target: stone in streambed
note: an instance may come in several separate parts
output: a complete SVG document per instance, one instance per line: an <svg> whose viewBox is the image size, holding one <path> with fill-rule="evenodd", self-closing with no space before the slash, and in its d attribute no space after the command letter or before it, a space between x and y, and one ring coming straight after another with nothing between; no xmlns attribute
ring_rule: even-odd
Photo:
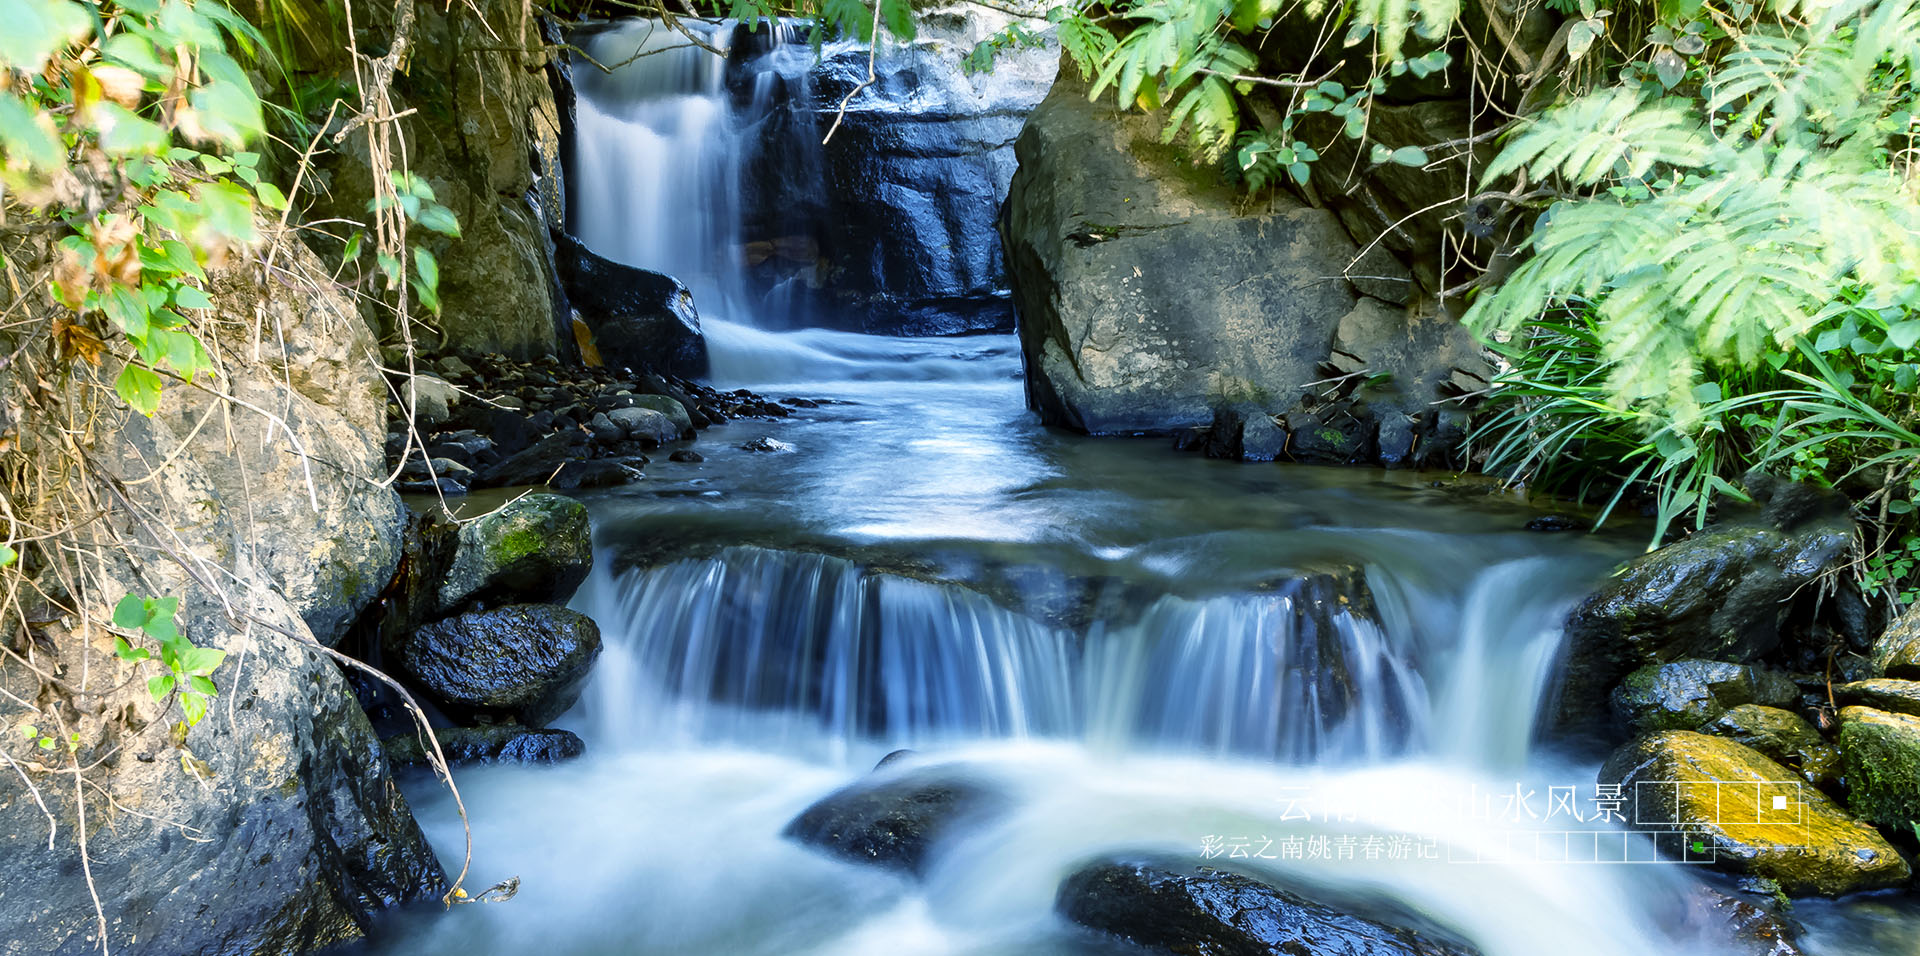
<svg viewBox="0 0 1920 956"><path fill-rule="evenodd" d="M1003 804L1000 795L955 767L945 766L910 771L898 776L878 773L826 796L805 810L785 827L782 834L842 858L924 877L932 848L967 822L993 812Z"/></svg>
<svg viewBox="0 0 1920 956"><path fill-rule="evenodd" d="M654 394L631 395L628 400L635 404L631 407L647 408L665 415L680 431L683 436L693 431L694 425L686 407L679 401L666 395Z"/></svg>
<svg viewBox="0 0 1920 956"><path fill-rule="evenodd" d="M1628 802L1623 815L1644 829L1669 826L1705 844L1720 868L1775 880L1787 894L1836 894L1901 885L1911 878L1910 868L1885 838L1800 779L1793 771L1732 740L1688 731L1666 731L1637 739L1612 753L1599 774L1600 783L1620 785ZM1775 809L1775 797L1785 800L1785 809Z"/></svg>
<svg viewBox="0 0 1920 956"><path fill-rule="evenodd" d="M1804 956L1797 943L1802 930L1793 920L1747 900L1725 894L1703 884L1695 888L1686 899L1682 925L1690 937L1726 945L1726 956Z"/></svg>
<svg viewBox="0 0 1920 956"><path fill-rule="evenodd" d="M585 751L584 742L572 732L558 729L535 730L516 724L499 724L468 728L441 728L434 731L449 765L505 763L532 764L552 764L581 756ZM428 751L418 733L404 733L386 739L382 743L390 765L396 767L429 767Z"/></svg>
<svg viewBox="0 0 1920 956"><path fill-rule="evenodd" d="M541 727L571 706L601 646L598 628L590 618L562 607L532 603L467 613L416 629L398 642L397 663L401 672L432 695L447 711L465 714L512 717L532 727Z"/></svg>
<svg viewBox="0 0 1920 956"><path fill-rule="evenodd" d="M705 461L704 456L697 452L690 449L680 449L673 452L669 455L669 461L684 463L700 463Z"/></svg>
<svg viewBox="0 0 1920 956"><path fill-rule="evenodd" d="M1885 678L1878 678L1838 685L1834 690L1835 699L1842 704L1858 704L1884 711L1920 716L1920 681Z"/></svg>
<svg viewBox="0 0 1920 956"><path fill-rule="evenodd" d="M1748 747L1777 762L1798 770L1814 784L1825 787L1837 782L1840 774L1840 752L1823 737L1813 725L1799 715L1780 708L1753 704L1743 704L1732 708L1700 728L1702 732L1727 738Z"/></svg>
<svg viewBox="0 0 1920 956"><path fill-rule="evenodd" d="M1636 733L1676 729L1695 730L1737 705L1752 704L1780 707L1792 704L1798 697L1798 689L1786 675L1762 668L1722 662L1690 659L1643 667L1629 674L1611 694L1611 706L1617 721Z"/></svg>
<svg viewBox="0 0 1920 956"><path fill-rule="evenodd" d="M1838 741L1845 767L1849 808L1864 819L1893 830L1902 830L1920 821L1920 716L1890 713L1861 706L1844 707L1839 714L1841 725Z"/></svg>
<svg viewBox="0 0 1920 956"><path fill-rule="evenodd" d="M651 408L635 407L615 408L605 414L610 422L620 428L626 438L662 444L678 439L682 433L681 427L665 414Z"/></svg>
<svg viewBox="0 0 1920 956"><path fill-rule="evenodd" d="M1086 927L1128 940L1154 952L1222 956L1467 956L1478 950L1435 934L1358 916L1243 875L1209 866L1149 859L1097 861L1074 872L1060 886L1054 906L1064 917Z"/></svg>
<svg viewBox="0 0 1920 956"><path fill-rule="evenodd" d="M528 494L461 526L453 559L438 593L442 612L460 609L475 603L497 604L562 602L569 598L591 569L593 555L588 514L584 504L562 495Z"/></svg>
<svg viewBox="0 0 1920 956"><path fill-rule="evenodd" d="M647 460L643 455L623 459L595 459L566 462L548 482L550 487L562 490L570 490L614 487L642 479L644 474L634 463L644 464Z"/></svg>

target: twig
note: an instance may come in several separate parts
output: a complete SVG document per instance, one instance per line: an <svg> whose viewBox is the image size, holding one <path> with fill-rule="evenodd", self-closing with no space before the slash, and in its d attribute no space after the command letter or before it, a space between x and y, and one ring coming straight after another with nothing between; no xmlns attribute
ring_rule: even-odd
<svg viewBox="0 0 1920 956"><path fill-rule="evenodd" d="M840 126L845 117L848 106L853 98L877 80L875 61L880 39L879 31L882 0L873 0L874 10L869 45L869 52L866 78L847 93L840 103L834 122L823 138L822 145L826 145Z"/></svg>

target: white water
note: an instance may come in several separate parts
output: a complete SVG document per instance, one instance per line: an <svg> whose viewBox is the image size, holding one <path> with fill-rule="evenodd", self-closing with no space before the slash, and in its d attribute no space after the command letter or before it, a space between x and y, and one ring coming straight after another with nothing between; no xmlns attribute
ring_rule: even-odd
<svg viewBox="0 0 1920 956"><path fill-rule="evenodd" d="M726 105L714 61L675 51L581 101L583 234L597 250L676 275L696 290L720 381L843 400L778 424L738 423L707 433L705 466L654 465L646 482L593 502L604 550L577 604L600 621L607 646L578 707L559 722L587 739L588 756L558 767L485 767L457 771L475 832L473 887L518 875L518 899L397 921L376 948L390 954L609 956L635 954L1048 956L1134 952L1065 923L1051 908L1060 879L1103 853L1165 852L1198 859L1209 844L1320 838L1431 848L1440 858L1222 859L1307 886L1383 895L1497 956L1724 955L1724 943L1671 927L1696 872L1679 866L1544 862L1511 851L1568 825L1493 800L1571 786L1591 795L1594 770L1531 746L1567 603L1619 552L1604 543L1523 533L1524 512L1495 500L1465 506L1397 476L1225 464L1044 432L1024 414L1007 340L884 340L833 332L774 333L753 328L741 310ZM938 845L924 882L832 859L779 836L794 815L906 744L921 753L885 773L950 762L1009 798L1005 812ZM446 795L423 783L412 798L443 860L458 861L462 834ZM622 554L656 539L688 542L699 555L620 570ZM869 569L823 552L905 559L953 587ZM1363 568L1364 588L1303 585L1299 568ZM765 433L799 448L792 455L751 455L736 445ZM1351 679L1329 681L1336 658Z"/></svg>

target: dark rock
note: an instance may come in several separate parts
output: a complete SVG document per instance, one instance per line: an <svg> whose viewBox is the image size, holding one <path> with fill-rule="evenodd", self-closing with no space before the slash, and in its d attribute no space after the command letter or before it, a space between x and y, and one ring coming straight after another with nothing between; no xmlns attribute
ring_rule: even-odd
<svg viewBox="0 0 1920 956"><path fill-rule="evenodd" d="M1858 704L1880 710L1916 716L1920 716L1920 681L1880 678L1843 684L1834 688L1835 699L1842 704Z"/></svg>
<svg viewBox="0 0 1920 956"><path fill-rule="evenodd" d="M1791 706L1799 696L1798 687L1784 674L1751 666L1691 659L1643 667L1629 674L1610 696L1615 720L1635 733L1675 729L1696 730L1738 705L1757 704L1772 708Z"/></svg>
<svg viewBox="0 0 1920 956"><path fill-rule="evenodd" d="M641 472L621 460L611 459L574 460L563 464L548 483L551 488L566 490L613 487L630 483L644 477Z"/></svg>
<svg viewBox="0 0 1920 956"><path fill-rule="evenodd" d="M1608 691L1630 671L1643 666L1687 658L1741 662L1752 660L1778 647L1789 600L1846 553L1852 536L1845 526L1820 524L1789 533L1770 528L1733 527L1709 529L1637 558L1586 597L1568 617L1557 722L1564 728L1593 726L1604 719Z"/></svg>
<svg viewBox="0 0 1920 956"><path fill-rule="evenodd" d="M1762 508L1762 520L1781 531L1793 531L1815 520L1830 523L1846 520L1852 504L1838 492L1769 475L1754 469L1742 477L1742 483L1754 504Z"/></svg>
<svg viewBox="0 0 1920 956"><path fill-rule="evenodd" d="M584 742L572 732L559 729L532 730L517 724L496 724L470 728L447 728L435 730L442 752L449 765L506 763L527 764L551 764L581 756L585 751ZM388 738L382 743L389 763L396 767L429 767L428 750L417 733L407 733Z"/></svg>
<svg viewBox="0 0 1920 956"><path fill-rule="evenodd" d="M1705 886L1699 886L1688 897L1684 924L1694 938L1729 941L1732 945L1727 956L1804 956L1797 944L1801 929L1794 921L1755 903L1722 893Z"/></svg>
<svg viewBox="0 0 1920 956"><path fill-rule="evenodd" d="M1220 869L1168 861L1113 861L1094 862L1074 872L1060 885L1055 906L1064 917L1083 926L1132 941L1156 952L1218 956L1338 956L1467 956L1478 951L1439 934L1361 917L1245 876Z"/></svg>
<svg viewBox="0 0 1920 956"><path fill-rule="evenodd" d="M846 859L924 876L932 848L964 823L995 811L1003 802L998 794L953 766L945 766L911 771L901 776L877 775L825 796L796 817L783 831L784 835Z"/></svg>
<svg viewBox="0 0 1920 956"><path fill-rule="evenodd" d="M771 453L789 453L797 450L794 445L769 437L762 437L742 444L738 446L743 450L754 452Z"/></svg>
<svg viewBox="0 0 1920 956"><path fill-rule="evenodd" d="M661 412L651 408L639 407L621 407L605 414L610 422L619 427L627 438L658 445L677 440L682 433L683 427Z"/></svg>
<svg viewBox="0 0 1920 956"><path fill-rule="evenodd" d="M396 656L399 671L426 690L450 712L513 717L532 727L541 727L571 706L601 646L598 628L590 618L562 607L535 604L509 606L459 615L418 629L400 640Z"/></svg>
<svg viewBox="0 0 1920 956"><path fill-rule="evenodd" d="M1901 679L1920 680L1920 603L1917 603L1891 624L1874 645L1873 667L1881 676Z"/></svg>
<svg viewBox="0 0 1920 956"><path fill-rule="evenodd" d="M679 449L672 452L669 456L669 461L685 463L697 463L704 462L704 457L698 452L688 449Z"/></svg>
<svg viewBox="0 0 1920 956"><path fill-rule="evenodd" d="M1556 514L1537 517L1528 521L1525 527L1528 531L1555 533L1580 530L1583 526L1582 522L1570 516Z"/></svg>
<svg viewBox="0 0 1920 956"><path fill-rule="evenodd" d="M572 236L556 232L555 239L560 276L572 304L590 328L604 360L613 365L634 368L658 368L676 375L703 376L708 368L707 349L691 293L672 277L619 263L594 253Z"/></svg>
<svg viewBox="0 0 1920 956"><path fill-rule="evenodd" d="M396 483L395 488L401 494L456 496L462 496L469 493L469 487L449 478L441 478L431 481L402 481Z"/></svg>
<svg viewBox="0 0 1920 956"><path fill-rule="evenodd" d="M438 592L439 606L443 613L461 610L473 604L560 603L569 599L591 569L593 556L590 525L586 506L573 499L553 494L529 494L514 500L489 513L460 525L454 554Z"/></svg>
<svg viewBox="0 0 1920 956"><path fill-rule="evenodd" d="M426 455L431 459L442 459L454 461L464 467L471 468L474 463L473 453L466 445L449 442L441 442L429 446L426 450Z"/></svg>
<svg viewBox="0 0 1920 956"><path fill-rule="evenodd" d="M577 431L555 433L544 438L481 472L479 478L480 484L493 487L538 484L544 483L567 463L581 458L586 435Z"/></svg>

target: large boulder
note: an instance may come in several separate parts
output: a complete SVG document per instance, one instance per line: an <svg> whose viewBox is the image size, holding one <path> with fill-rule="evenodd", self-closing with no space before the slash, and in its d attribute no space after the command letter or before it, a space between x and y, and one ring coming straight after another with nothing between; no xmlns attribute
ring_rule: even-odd
<svg viewBox="0 0 1920 956"><path fill-rule="evenodd" d="M394 663L402 673L433 696L444 708L462 715L510 717L532 727L542 727L572 705L601 646L599 630L589 617L554 605L511 605L489 610L465 613L418 629L399 640Z"/></svg>
<svg viewBox="0 0 1920 956"><path fill-rule="evenodd" d="M1814 784L1825 787L1838 782L1841 770L1839 751L1805 718L1783 709L1755 704L1742 704L1731 708L1699 729L1705 733L1726 737L1781 764L1798 770Z"/></svg>
<svg viewBox="0 0 1920 956"><path fill-rule="evenodd" d="M955 767L931 767L900 772L888 770L891 755L872 776L822 798L788 823L782 835L820 848L840 858L924 876L934 846L969 821L991 813L1002 804L998 792Z"/></svg>
<svg viewBox="0 0 1920 956"><path fill-rule="evenodd" d="M460 610L471 604L546 603L567 601L589 572L593 561L591 531L586 505L565 496L541 493L522 496L491 512L460 525L452 558L438 591L439 607L446 611Z"/></svg>
<svg viewBox="0 0 1920 956"><path fill-rule="evenodd" d="M320 640L335 638L386 583L399 552L400 513L394 493L381 487L384 403L369 333L319 261L289 241L267 279L253 256L237 254L211 278L216 311L205 329L273 329L265 339L215 342L223 390L248 404L223 405L199 388L167 387L153 418L99 405L78 390L62 397L62 408L97 409L84 439L90 463L114 487L112 530L95 515L75 515L66 541L86 555L75 594L49 585L48 594L71 610L49 612L31 642L37 671L0 661L0 697L34 704L6 711L0 797L0 951L60 956L110 951L121 956L291 956L361 935L385 906L439 896L446 878L391 777L373 729ZM175 624L196 646L228 652L209 676L219 693L205 717L189 728L177 693L155 700L147 687L161 663L120 659L107 623L119 599L179 597ZM67 749L42 750L16 729L25 722L71 746L85 786L64 772ZM120 633L155 656L159 648L137 632ZM105 919L102 941L93 890Z"/></svg>
<svg viewBox="0 0 1920 956"><path fill-rule="evenodd" d="M1219 956L1311 956L1343 954L1374 956L1468 956L1478 950L1433 932L1359 916L1254 879L1215 867L1166 861L1107 860L1091 863L1074 872L1059 886L1055 908L1069 920L1162 953Z"/></svg>
<svg viewBox="0 0 1920 956"><path fill-rule="evenodd" d="M1920 823L1920 716L1890 713L1861 706L1849 706L1839 712L1841 727L1837 740L1844 759L1849 807L1862 818L1895 831Z"/></svg>
<svg viewBox="0 0 1920 956"><path fill-rule="evenodd" d="M916 10L916 36L910 44L888 44L874 61L877 79L867 83L869 57L864 44L830 44L819 57L797 57L768 42L769 31L734 33L730 84L771 83L772 108L757 129L743 178L744 251L751 279L759 289L788 295L781 311L810 326L831 325L875 333L925 335L1014 328L996 220L1016 165L1013 145L1028 114L1048 92L1058 66L1058 48L1052 43L1004 49L990 71L969 74L961 64L973 48L1017 19L1002 11L964 3ZM836 121L839 126L823 146L823 134Z"/></svg>
<svg viewBox="0 0 1920 956"><path fill-rule="evenodd" d="M1418 306L1411 309L1360 296L1348 275L1407 276L1389 257L1365 258L1333 214L1278 195L1252 205L1210 165L1195 166L1179 147L1159 143L1166 116L1119 110L1107 102L1089 103L1085 83L1066 72L1031 116L1016 146L1019 162L1001 224L1033 402L1047 422L1097 434L1160 432L1207 426L1221 407L1257 410L1285 420L1292 458L1406 461L1420 436L1437 434L1443 423L1433 404L1457 367L1485 374L1478 344L1453 318Z"/></svg>
<svg viewBox="0 0 1920 956"><path fill-rule="evenodd" d="M1563 646L1564 665L1556 718L1563 728L1590 727L1604 721L1609 690L1631 671L1644 666L1689 658L1744 662L1775 649L1781 642L1781 626L1790 609L1790 598L1839 560L1850 545L1851 529L1842 524L1821 522L1789 531L1768 527L1722 527L1700 532L1633 560L1582 600L1569 615Z"/></svg>
<svg viewBox="0 0 1920 956"><path fill-rule="evenodd" d="M1690 659L1650 665L1632 671L1610 695L1615 719L1635 733L1675 729L1695 730L1739 705L1758 704L1773 708L1791 705L1798 697L1798 688L1787 675L1764 668L1714 661Z"/></svg>
<svg viewBox="0 0 1920 956"><path fill-rule="evenodd" d="M1880 833L1852 816L1789 769L1729 739L1687 731L1668 731L1636 739L1613 753L1600 770L1599 783L1619 786L1626 801L1625 817L1636 830L1671 834L1673 851L1684 841L1701 843L1717 867L1775 880L1786 893L1832 895L1904 884L1911 876L1908 865Z"/></svg>
<svg viewBox="0 0 1920 956"><path fill-rule="evenodd" d="M608 366L638 370L652 369L684 377L702 376L708 371L708 355L692 293L674 277L628 265L601 256L570 235L557 232L555 239L559 274L572 305L591 332L599 353Z"/></svg>

